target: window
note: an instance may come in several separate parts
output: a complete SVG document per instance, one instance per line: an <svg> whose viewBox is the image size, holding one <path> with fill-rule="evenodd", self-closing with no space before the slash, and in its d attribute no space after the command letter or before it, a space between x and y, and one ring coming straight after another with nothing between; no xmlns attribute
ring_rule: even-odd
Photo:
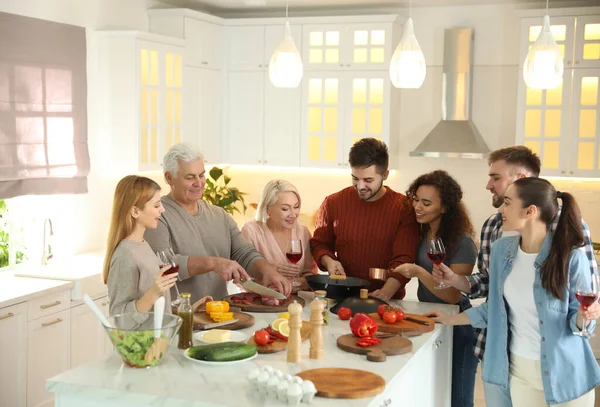
<svg viewBox="0 0 600 407"><path fill-rule="evenodd" d="M23 227L16 222L15 219L11 218L10 203L5 200L0 200L0 270L11 268L26 261L28 258L24 238Z"/></svg>

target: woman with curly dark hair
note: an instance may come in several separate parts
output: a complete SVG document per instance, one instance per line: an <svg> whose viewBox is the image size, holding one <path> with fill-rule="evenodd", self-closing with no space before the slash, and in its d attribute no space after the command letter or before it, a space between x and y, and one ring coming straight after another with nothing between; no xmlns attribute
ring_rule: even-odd
<svg viewBox="0 0 600 407"><path fill-rule="evenodd" d="M445 264L458 274L471 274L477 257L477 249L473 240L474 230L467 211L462 201L463 194L460 185L446 171L438 170L420 176L412 182L407 191L407 196L411 197L417 220L421 226L421 243L419 247L415 264L403 264L395 270L408 278L418 277L419 285L417 294L420 301L459 305L461 312L471 307L470 300L455 288L436 289L437 282L431 274L434 266L427 256L427 241L437 238L441 238L446 249ZM478 360L473 351L475 337L471 327L454 327L452 378L452 407L472 407L473 403L475 378Z"/></svg>

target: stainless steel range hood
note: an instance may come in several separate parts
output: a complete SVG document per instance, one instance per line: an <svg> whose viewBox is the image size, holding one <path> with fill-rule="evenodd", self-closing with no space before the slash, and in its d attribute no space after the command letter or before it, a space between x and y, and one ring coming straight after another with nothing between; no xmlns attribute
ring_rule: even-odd
<svg viewBox="0 0 600 407"><path fill-rule="evenodd" d="M442 119L425 138L414 151L410 152L410 156L431 157L474 158L484 158L490 151L471 118L473 42L474 30L469 28L454 28L445 30L444 47L442 111Z"/></svg>

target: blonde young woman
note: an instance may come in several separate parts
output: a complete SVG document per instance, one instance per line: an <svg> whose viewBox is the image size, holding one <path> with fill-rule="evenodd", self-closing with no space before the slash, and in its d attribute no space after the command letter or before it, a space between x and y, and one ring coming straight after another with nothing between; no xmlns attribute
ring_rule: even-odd
<svg viewBox="0 0 600 407"><path fill-rule="evenodd" d="M160 186L149 178L131 175L122 179L116 187L103 272L103 280L108 286L110 315L128 312L148 312L152 310L155 301L161 296L165 297L165 311L171 313L170 289L176 284L178 274L163 275L171 266L160 268L160 261L144 238L144 233L147 228L156 228L160 217L164 209L161 203ZM194 308L198 308L211 298L205 297L194 304Z"/></svg>
<svg viewBox="0 0 600 407"><path fill-rule="evenodd" d="M301 200L298 190L290 182L283 180L273 180L268 182L263 191L257 210L255 220L245 223L241 230L244 237L265 257L267 261L277 266L277 271L293 283L294 291L308 287L304 277L317 273L317 268L310 250L309 240L311 236L310 231L304 226L297 223L301 205ZM286 256L287 247L291 238L302 241L302 256L296 265L289 262Z"/></svg>

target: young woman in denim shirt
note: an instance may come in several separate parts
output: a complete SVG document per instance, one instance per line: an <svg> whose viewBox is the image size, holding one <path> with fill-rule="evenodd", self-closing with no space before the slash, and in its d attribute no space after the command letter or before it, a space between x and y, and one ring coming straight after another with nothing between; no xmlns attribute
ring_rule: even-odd
<svg viewBox="0 0 600 407"><path fill-rule="evenodd" d="M519 232L519 236L502 237L492 245L490 265L490 294L487 303L455 316L449 316L438 311L431 314L440 322L449 325L471 325L488 329L488 340L484 356L483 381L510 389L513 407L532 407L554 405L569 407L594 407L594 388L600 384L600 371L587 338L573 334L582 330L584 317L588 321L587 329L592 330L600 313L600 306L597 301L585 311L579 306L574 290L577 281L582 278L591 288L591 278L587 257L581 248L584 243L579 208L571 194L558 192L548 181L538 178L522 178L515 182L506 190L504 202L500 209L503 217L503 229ZM549 226L558 209L558 199L562 199L562 209L556 233L549 232Z"/></svg>
<svg viewBox="0 0 600 407"><path fill-rule="evenodd" d="M407 195L411 198L417 219L421 226L421 242L417 252L416 264L405 263L393 270L407 278L419 278L418 295L419 301L459 305L461 312L471 307L469 299L462 295L460 291L454 288L436 289L437 282L433 278L431 274L434 266L427 256L427 240L441 238L447 250L445 263L458 274L471 274L477 257L477 249L473 239L474 229L462 200L462 188L446 171L438 170L420 176L412 182L407 191ZM474 387L478 360L473 351L475 339L472 327L465 326L454 329L453 337L452 390L452 407L473 407Z"/></svg>

